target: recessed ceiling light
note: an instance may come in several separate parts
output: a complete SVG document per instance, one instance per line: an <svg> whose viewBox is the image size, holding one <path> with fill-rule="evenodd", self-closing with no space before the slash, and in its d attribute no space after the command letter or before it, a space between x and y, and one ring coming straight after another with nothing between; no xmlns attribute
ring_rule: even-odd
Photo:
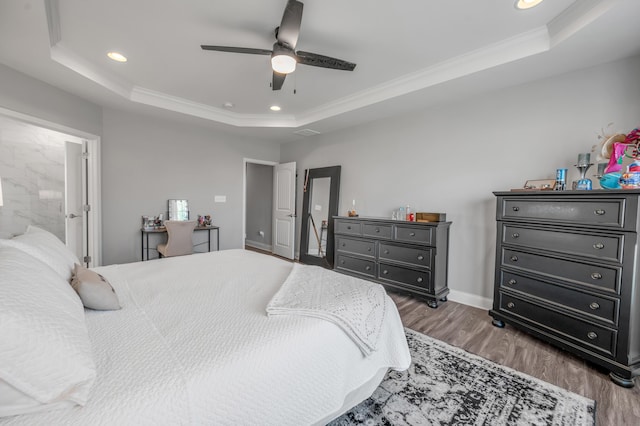
<svg viewBox="0 0 640 426"><path fill-rule="evenodd" d="M516 4L515 5L516 8L522 10L531 8L536 6L542 2L544 0L517 0Z"/></svg>
<svg viewBox="0 0 640 426"><path fill-rule="evenodd" d="M107 55L109 58L115 61L120 62L127 62L127 58L123 55L117 52L108 52Z"/></svg>
<svg viewBox="0 0 640 426"><path fill-rule="evenodd" d="M271 107L270 105L270 110L273 111L280 111L281 109L282 108L276 105L272 105Z"/></svg>

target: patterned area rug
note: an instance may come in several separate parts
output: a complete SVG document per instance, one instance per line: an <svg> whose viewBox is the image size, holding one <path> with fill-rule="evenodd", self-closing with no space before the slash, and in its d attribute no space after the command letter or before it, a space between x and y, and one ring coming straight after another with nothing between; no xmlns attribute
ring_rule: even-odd
<svg viewBox="0 0 640 426"><path fill-rule="evenodd" d="M329 424L333 426L364 425L569 425L595 425L595 402L581 396L519 372L502 366L409 329L405 329L412 358L411 366L404 372L391 371L371 397Z"/></svg>

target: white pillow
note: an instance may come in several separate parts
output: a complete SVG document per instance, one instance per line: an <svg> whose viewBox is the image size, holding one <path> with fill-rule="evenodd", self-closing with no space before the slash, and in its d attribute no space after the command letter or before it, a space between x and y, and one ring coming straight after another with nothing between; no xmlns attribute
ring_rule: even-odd
<svg viewBox="0 0 640 426"><path fill-rule="evenodd" d="M24 234L15 237L7 240L0 240L0 247L7 246L16 248L23 251L36 258L47 265L55 271L69 283L76 263L80 263L76 255L61 241L56 236L49 232L40 228L30 225Z"/></svg>
<svg viewBox="0 0 640 426"><path fill-rule="evenodd" d="M0 385L0 416L7 416L60 407L65 404L85 405L96 374L84 314L82 303L70 285L66 282L48 266L22 251L11 247L0 247Z"/></svg>

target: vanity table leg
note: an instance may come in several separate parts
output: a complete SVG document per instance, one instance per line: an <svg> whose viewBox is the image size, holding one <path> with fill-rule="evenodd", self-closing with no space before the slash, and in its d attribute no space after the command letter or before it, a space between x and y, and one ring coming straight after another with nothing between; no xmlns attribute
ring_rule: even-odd
<svg viewBox="0 0 640 426"><path fill-rule="evenodd" d="M211 250L211 229L208 229L208 252L212 251Z"/></svg>
<svg viewBox="0 0 640 426"><path fill-rule="evenodd" d="M147 233L146 236L146 248L147 260L149 260L149 233Z"/></svg>

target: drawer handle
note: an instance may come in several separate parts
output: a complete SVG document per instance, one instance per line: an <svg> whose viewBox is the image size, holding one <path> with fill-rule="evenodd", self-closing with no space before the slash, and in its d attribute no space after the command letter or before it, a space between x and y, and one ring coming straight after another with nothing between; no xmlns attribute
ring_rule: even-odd
<svg viewBox="0 0 640 426"><path fill-rule="evenodd" d="M342 245L342 247L346 247L346 243L343 242Z"/></svg>
<svg viewBox="0 0 640 426"><path fill-rule="evenodd" d="M515 304L513 302L509 302L507 305L507 307L511 309L515 307Z"/></svg>
<svg viewBox="0 0 640 426"><path fill-rule="evenodd" d="M424 256L422 255L418 255L417 258L417 260L424 260Z"/></svg>
<svg viewBox="0 0 640 426"><path fill-rule="evenodd" d="M591 274L591 278L595 280L599 280L602 279L602 275L600 273L596 272L595 272Z"/></svg>
<svg viewBox="0 0 640 426"><path fill-rule="evenodd" d="M589 306L591 310L596 310L600 308L600 305L596 302L592 302Z"/></svg>
<svg viewBox="0 0 640 426"><path fill-rule="evenodd" d="M376 233L379 233L380 231L379 227L378 229L377 227L375 230Z"/></svg>
<svg viewBox="0 0 640 426"><path fill-rule="evenodd" d="M604 244L600 242L599 242L593 245L594 250L595 249L598 249L599 250L604 248Z"/></svg>
<svg viewBox="0 0 640 426"><path fill-rule="evenodd" d="M351 226L347 226L347 229L350 230L353 228Z"/></svg>
<svg viewBox="0 0 640 426"><path fill-rule="evenodd" d="M370 252L371 252L372 248L370 247L369 246L367 250Z"/></svg>
<svg viewBox="0 0 640 426"><path fill-rule="evenodd" d="M414 237L416 235L415 232L411 232L409 235L409 236Z"/></svg>
<svg viewBox="0 0 640 426"><path fill-rule="evenodd" d="M423 278L422 277L418 277L416 281L419 283L423 282Z"/></svg>
<svg viewBox="0 0 640 426"><path fill-rule="evenodd" d="M512 255L510 258L510 260L514 262L518 261L518 257L516 255Z"/></svg>
<svg viewBox="0 0 640 426"><path fill-rule="evenodd" d="M605 214L606 212L605 210L601 209L596 209L595 211L594 209L594 214L601 216Z"/></svg>
<svg viewBox="0 0 640 426"><path fill-rule="evenodd" d="M595 340L598 336L597 333L596 333L592 331L592 332L587 333L587 337L591 340Z"/></svg>
<svg viewBox="0 0 640 426"><path fill-rule="evenodd" d="M340 263L341 264L345 264L345 260L341 260Z"/></svg>
<svg viewBox="0 0 640 426"><path fill-rule="evenodd" d="M388 270L383 270L383 274L386 275L388 274Z"/></svg>
<svg viewBox="0 0 640 426"><path fill-rule="evenodd" d="M385 249L384 252L384 254L389 254L389 250L387 249Z"/></svg>
<svg viewBox="0 0 640 426"><path fill-rule="evenodd" d="M513 233L512 236L512 238L516 239L519 238L519 233L515 232L517 233Z"/></svg>
<svg viewBox="0 0 640 426"><path fill-rule="evenodd" d="M365 268L365 270L369 271L370 269L371 271L371 266L367 265Z"/></svg>
<svg viewBox="0 0 640 426"><path fill-rule="evenodd" d="M517 281L514 279L510 279L508 282L509 285L513 285L517 284Z"/></svg>
<svg viewBox="0 0 640 426"><path fill-rule="evenodd" d="M517 206L515 206L511 209L515 212L518 212L519 211L519 207Z"/></svg>

